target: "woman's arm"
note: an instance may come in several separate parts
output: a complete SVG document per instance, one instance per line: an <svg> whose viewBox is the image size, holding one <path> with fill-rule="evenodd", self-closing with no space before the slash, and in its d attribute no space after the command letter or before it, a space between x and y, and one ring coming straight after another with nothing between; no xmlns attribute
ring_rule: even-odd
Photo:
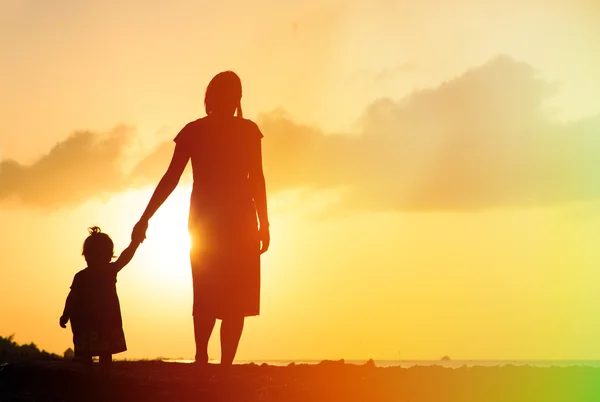
<svg viewBox="0 0 600 402"><path fill-rule="evenodd" d="M253 154L251 159L252 161L249 174L250 185L259 221L259 236L261 245L260 250L261 254L267 251L270 245L270 235L267 203L266 186L262 163L262 152L260 139L258 139L251 151Z"/></svg>
<svg viewBox="0 0 600 402"><path fill-rule="evenodd" d="M269 223L267 205L266 185L265 180L262 163L262 152L260 140L258 140L252 150L253 154L252 163L249 175L250 184L259 220L261 230L264 229L268 229Z"/></svg>
<svg viewBox="0 0 600 402"><path fill-rule="evenodd" d="M176 144L172 159L168 168L158 184L139 222L135 225L132 235L132 241L138 243L143 242L148 224L148 222L173 191L177 185L190 157L188 149L185 149L184 145Z"/></svg>

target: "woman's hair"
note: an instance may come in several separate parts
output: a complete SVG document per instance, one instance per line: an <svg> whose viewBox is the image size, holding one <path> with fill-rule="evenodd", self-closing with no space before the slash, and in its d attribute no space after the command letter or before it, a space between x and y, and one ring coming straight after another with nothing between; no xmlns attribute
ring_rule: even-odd
<svg viewBox="0 0 600 402"><path fill-rule="evenodd" d="M204 103L207 116L214 112L221 112L236 111L237 117L243 117L241 106L242 88L241 81L238 75L232 71L225 71L216 75L207 86Z"/></svg>
<svg viewBox="0 0 600 402"><path fill-rule="evenodd" d="M84 242L82 255L84 256L87 262L105 263L110 261L114 256L114 244L111 238L106 233L102 233L100 227L94 226L89 228L88 227L89 235Z"/></svg>

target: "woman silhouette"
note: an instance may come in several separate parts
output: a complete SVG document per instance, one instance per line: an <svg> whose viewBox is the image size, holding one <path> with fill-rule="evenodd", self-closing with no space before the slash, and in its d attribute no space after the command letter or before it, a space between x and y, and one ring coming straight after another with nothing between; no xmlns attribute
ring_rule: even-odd
<svg viewBox="0 0 600 402"><path fill-rule="evenodd" d="M144 241L149 220L177 186L182 173L191 158L193 173L193 184L188 223L191 242L190 254L193 283L193 312L197 363L205 366L208 362L207 346L217 318L221 320L221 366L230 366L234 359L243 329L245 317L258 315L260 304L260 255L269 249L270 240L265 181L262 168L261 133L256 123L242 117L241 101L242 89L240 78L230 70L216 75L208 85L205 97L205 108L207 116L187 124L174 139L176 145L169 167L157 186L144 213L132 232L132 240Z"/></svg>

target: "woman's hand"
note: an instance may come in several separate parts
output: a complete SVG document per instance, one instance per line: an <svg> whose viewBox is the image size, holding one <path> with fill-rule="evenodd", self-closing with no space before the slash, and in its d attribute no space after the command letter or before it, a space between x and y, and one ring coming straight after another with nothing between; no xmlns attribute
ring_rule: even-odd
<svg viewBox="0 0 600 402"><path fill-rule="evenodd" d="M62 316L61 316L59 321L60 327L65 328L66 328L66 325L70 318L64 315Z"/></svg>
<svg viewBox="0 0 600 402"><path fill-rule="evenodd" d="M134 226L131 237L132 242L137 243L142 243L146 237L146 233L148 226L148 221L142 219Z"/></svg>
<svg viewBox="0 0 600 402"><path fill-rule="evenodd" d="M269 226L264 226L266 227L261 227L259 231L259 238L261 243L260 254L261 254L265 253L268 249L270 245L270 237Z"/></svg>

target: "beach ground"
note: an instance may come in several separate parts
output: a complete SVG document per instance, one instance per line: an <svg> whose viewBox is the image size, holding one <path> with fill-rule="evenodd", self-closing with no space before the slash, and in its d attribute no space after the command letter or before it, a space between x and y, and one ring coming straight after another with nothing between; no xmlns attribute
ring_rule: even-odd
<svg viewBox="0 0 600 402"><path fill-rule="evenodd" d="M445 368L438 366L402 368L398 367L376 367L372 364L353 365L342 362L326 361L316 365L291 365L284 367L250 364L234 365L227 377L221 374L217 365L202 371L190 364L155 361L115 361L111 377L104 378L96 374L90 376L76 363L64 361L29 361L6 364L0 368L0 402L127 401L153 402L158 401L258 401L321 402L436 401L487 402L498 401L549 402L600 401L600 369L589 367L541 367L521 366Z"/></svg>

